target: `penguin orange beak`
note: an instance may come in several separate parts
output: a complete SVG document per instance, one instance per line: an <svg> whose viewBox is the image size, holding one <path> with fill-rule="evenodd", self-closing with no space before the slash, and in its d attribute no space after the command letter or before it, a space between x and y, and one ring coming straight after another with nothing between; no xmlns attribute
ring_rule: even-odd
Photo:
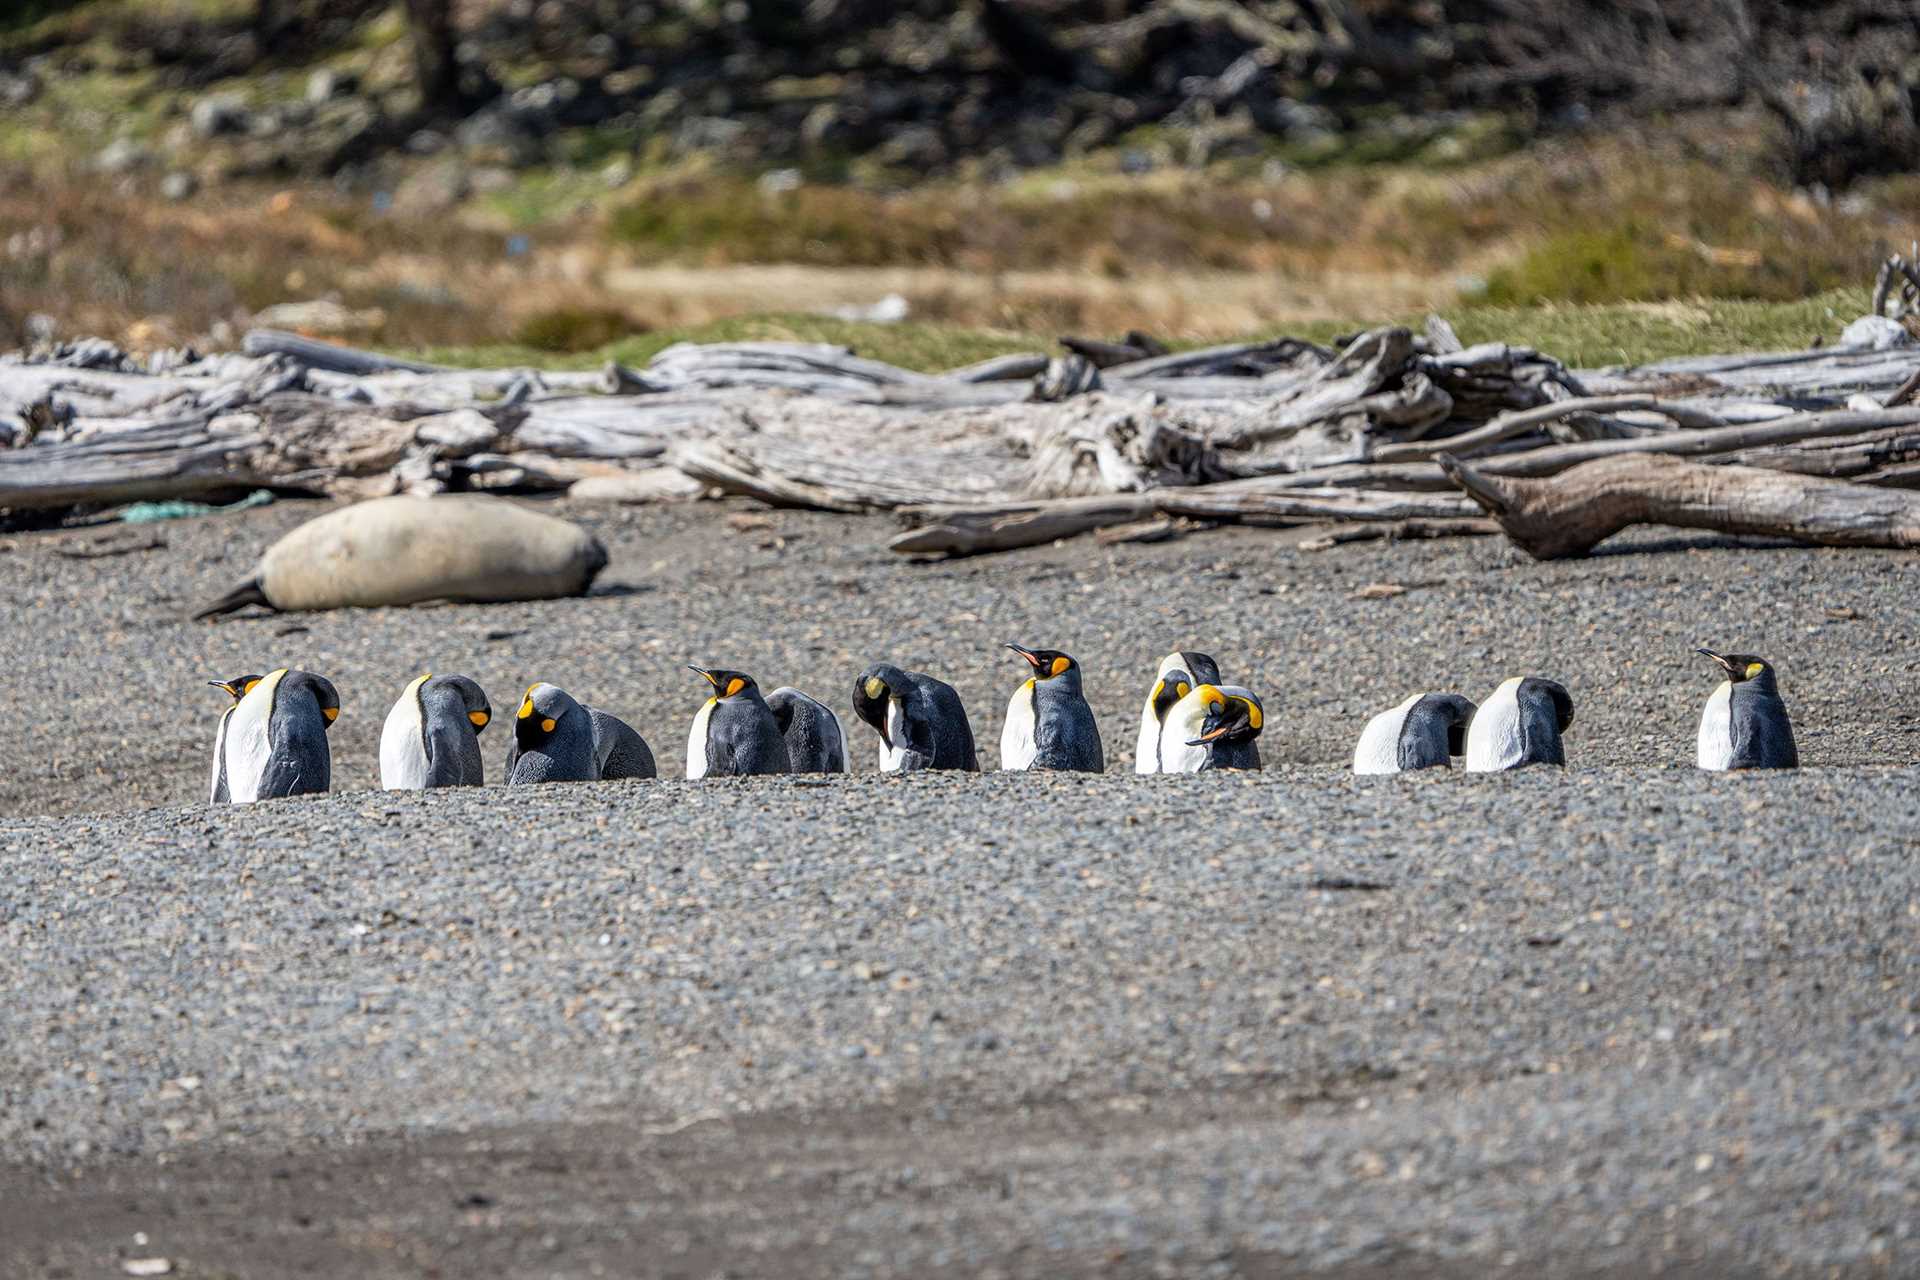
<svg viewBox="0 0 1920 1280"><path fill-rule="evenodd" d="M1043 665L1037 653L1020 645L1009 642L1004 645L1004 647L1015 652L1037 670Z"/></svg>
<svg viewBox="0 0 1920 1280"><path fill-rule="evenodd" d="M709 684L717 687L718 682L713 672L688 664L685 668L707 680Z"/></svg>
<svg viewBox="0 0 1920 1280"><path fill-rule="evenodd" d="M1707 657L1729 672L1733 671L1733 666L1727 658L1710 650L1703 648L1696 649L1697 654Z"/></svg>

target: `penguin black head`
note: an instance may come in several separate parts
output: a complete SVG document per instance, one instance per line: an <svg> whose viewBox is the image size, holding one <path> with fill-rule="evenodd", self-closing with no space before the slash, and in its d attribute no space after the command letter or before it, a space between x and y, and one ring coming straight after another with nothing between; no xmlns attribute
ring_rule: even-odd
<svg viewBox="0 0 1920 1280"><path fill-rule="evenodd" d="M452 693L464 710L465 717L478 735L491 723L492 713L490 702L477 682L465 676L452 676L434 677L429 673L421 679L421 693L446 691Z"/></svg>
<svg viewBox="0 0 1920 1280"><path fill-rule="evenodd" d="M516 713L514 731L516 740L523 750L535 749L554 734L563 720L581 709L576 700L556 686L546 683L538 683L529 687Z"/></svg>
<svg viewBox="0 0 1920 1280"><path fill-rule="evenodd" d="M1032 650L1014 643L1007 643L1004 647L1013 651L1027 661L1033 669L1035 679L1044 680L1058 677L1076 669L1078 663L1069 655L1055 650Z"/></svg>
<svg viewBox="0 0 1920 1280"><path fill-rule="evenodd" d="M1206 711L1199 735L1187 742L1187 746L1204 746L1222 739L1232 741L1249 740L1258 735L1263 723L1263 711L1254 699L1223 692L1211 684L1200 686L1199 695Z"/></svg>
<svg viewBox="0 0 1920 1280"><path fill-rule="evenodd" d="M330 729L340 713L340 700L334 685L325 678L310 672L296 670L284 673L275 692L275 706L285 705L283 700L296 691L305 689L313 696L323 718L325 728ZM248 684L243 691L243 695L255 686Z"/></svg>
<svg viewBox="0 0 1920 1280"><path fill-rule="evenodd" d="M1194 676L1188 671L1177 667L1165 672L1155 687L1150 701L1155 719L1163 724L1167 714L1178 701L1188 695L1194 687Z"/></svg>
<svg viewBox="0 0 1920 1280"><path fill-rule="evenodd" d="M743 672L724 669L707 669L689 665L688 669L705 678L712 687L715 699L725 699L752 692L757 687L753 677Z"/></svg>
<svg viewBox="0 0 1920 1280"><path fill-rule="evenodd" d="M229 695L237 704L263 677L256 674L247 674L224 680L212 680L207 682L209 686L221 689Z"/></svg>
<svg viewBox="0 0 1920 1280"><path fill-rule="evenodd" d="M853 694L853 704L856 714L885 738L886 730L887 703L890 697L905 699L913 690L904 670L890 664L881 663L871 666L856 679Z"/></svg>
<svg viewBox="0 0 1920 1280"><path fill-rule="evenodd" d="M1742 654L1721 654L1702 648L1695 651L1723 668L1731 682L1736 684L1751 680L1756 680L1773 673L1771 665L1764 659L1754 655Z"/></svg>

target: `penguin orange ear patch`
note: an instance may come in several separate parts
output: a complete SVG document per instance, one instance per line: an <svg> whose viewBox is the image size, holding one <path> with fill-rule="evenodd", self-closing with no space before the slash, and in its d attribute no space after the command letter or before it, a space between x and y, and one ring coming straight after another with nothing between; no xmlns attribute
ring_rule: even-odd
<svg viewBox="0 0 1920 1280"><path fill-rule="evenodd" d="M1070 668L1072 662L1067 658L1063 656L1052 659L1050 674L1054 676L1058 676Z"/></svg>
<svg viewBox="0 0 1920 1280"><path fill-rule="evenodd" d="M248 681L244 686L243 693L249 693L262 682L257 678Z"/></svg>
<svg viewBox="0 0 1920 1280"><path fill-rule="evenodd" d="M543 731L549 733L553 732L557 724L556 720L549 718L541 720L541 727Z"/></svg>
<svg viewBox="0 0 1920 1280"><path fill-rule="evenodd" d="M1751 679L1757 678L1764 671L1765 667L1763 663L1756 662L1748 665L1745 672L1746 678Z"/></svg>
<svg viewBox="0 0 1920 1280"><path fill-rule="evenodd" d="M473 711L468 713L468 717L471 723L476 727L484 727L489 723L490 719L488 713L481 711Z"/></svg>
<svg viewBox="0 0 1920 1280"><path fill-rule="evenodd" d="M865 683L865 691L867 696L872 699L877 699L882 697L886 690L886 684L880 679L876 677L868 679Z"/></svg>
<svg viewBox="0 0 1920 1280"><path fill-rule="evenodd" d="M1176 684L1176 691L1179 697L1184 698L1191 692L1191 686L1184 682L1180 682Z"/></svg>
<svg viewBox="0 0 1920 1280"><path fill-rule="evenodd" d="M739 693L745 686L745 681L737 677L729 679L724 696L730 697Z"/></svg>
<svg viewBox="0 0 1920 1280"><path fill-rule="evenodd" d="M323 715L330 724L337 719L340 713L339 707L325 707L323 710Z"/></svg>

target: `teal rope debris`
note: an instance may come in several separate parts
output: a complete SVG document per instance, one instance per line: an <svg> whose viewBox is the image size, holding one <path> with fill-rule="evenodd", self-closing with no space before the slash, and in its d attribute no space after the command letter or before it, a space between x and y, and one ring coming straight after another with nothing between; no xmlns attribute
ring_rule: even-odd
<svg viewBox="0 0 1920 1280"><path fill-rule="evenodd" d="M236 512L268 504L275 500L272 491L259 488L237 502L222 506L182 500L158 502L143 502L130 504L120 511L117 518L124 523L137 524Z"/></svg>

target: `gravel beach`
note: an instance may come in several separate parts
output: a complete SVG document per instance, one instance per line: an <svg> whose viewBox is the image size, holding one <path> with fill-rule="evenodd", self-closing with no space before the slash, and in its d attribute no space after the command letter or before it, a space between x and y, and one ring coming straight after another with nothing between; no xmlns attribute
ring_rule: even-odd
<svg viewBox="0 0 1920 1280"><path fill-rule="evenodd" d="M1534 565L1494 539L1301 550L1275 533L1227 529L1143 547L1077 542L984 559L915 565L883 550L887 522L726 508L554 508L596 528L613 555L595 595L575 601L181 622L184 609L233 585L272 538L323 508L289 502L227 518L5 537L7 755L0 791L0 1275L110 1275L143 1258L192 1276L658 1275L1920 1275L1920 655L1911 623L1920 558L1646 534L1581 563ZM538 678L630 720L674 778L704 686L683 663L737 667L834 704L855 741L859 776L390 795L374 790L380 721L420 670L473 675L504 711ZM879 777L847 697L855 674L880 657L948 678L965 698L988 764L1020 667L1003 640L1074 652L1106 740L1109 776ZM1562 680L1577 704L1565 771L1356 780L1344 768L1365 718L1421 688L1484 694L1521 672ZM329 675L341 692L333 796L214 811L201 804L220 695L203 681L286 664ZM1140 702L1160 654L1200 647L1266 699L1263 775L1126 777ZM1795 775L1706 777L1692 769L1694 724L1715 678L1696 645L1763 653L1776 663L1807 767ZM100 557L103 537L165 546ZM505 735L482 737L496 777Z"/></svg>

